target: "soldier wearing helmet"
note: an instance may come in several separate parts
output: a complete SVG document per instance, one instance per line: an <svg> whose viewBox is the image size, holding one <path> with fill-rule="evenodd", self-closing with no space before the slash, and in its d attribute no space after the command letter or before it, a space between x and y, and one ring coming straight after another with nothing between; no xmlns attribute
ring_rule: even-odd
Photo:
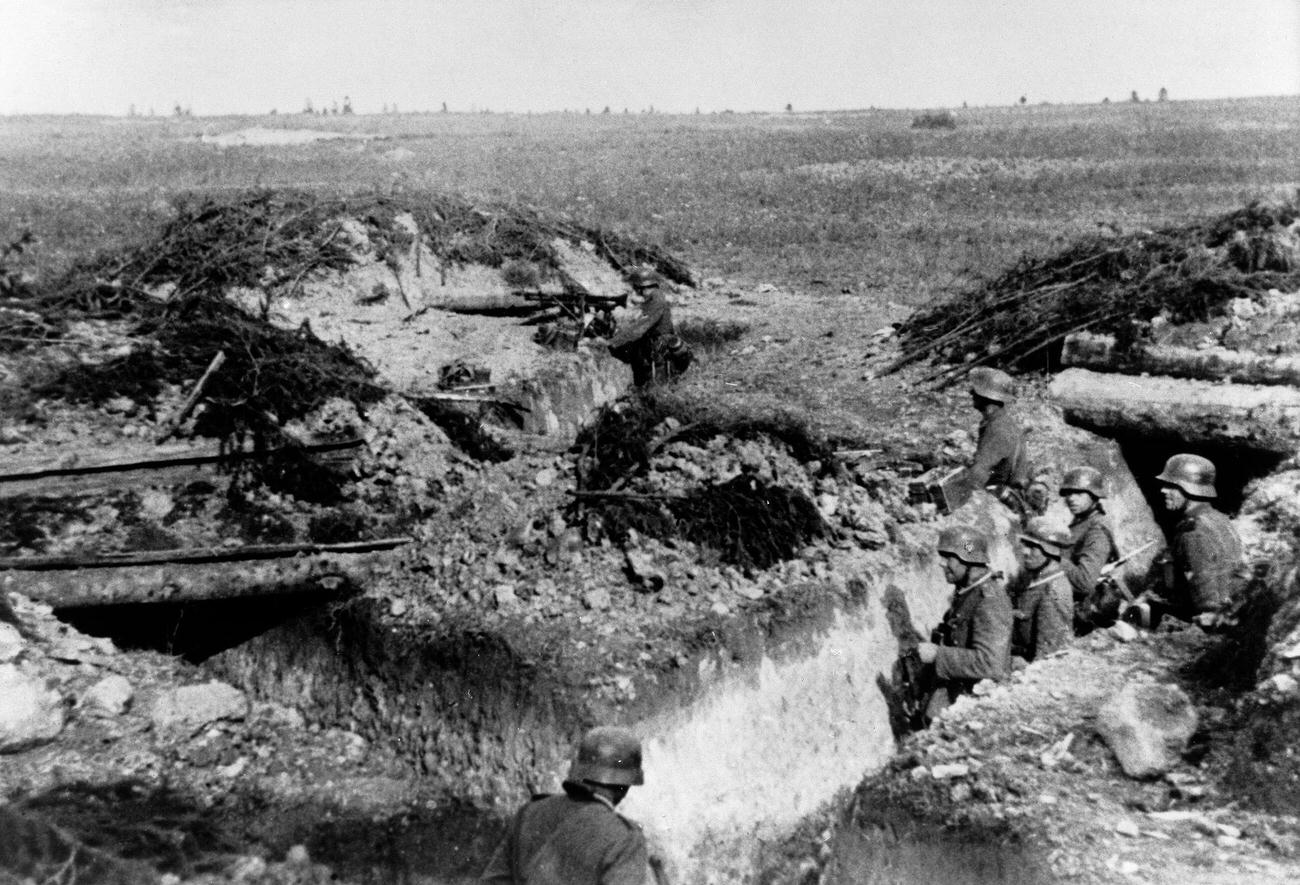
<svg viewBox="0 0 1300 885"><path fill-rule="evenodd" d="M1171 539L1166 564L1165 590L1168 596L1162 612L1206 626L1217 625L1222 611L1234 595L1242 566L1243 552L1240 539L1227 516L1213 507L1211 502L1217 497L1215 465L1206 458L1191 454L1179 454L1168 459L1163 471L1157 476L1166 509L1179 518ZM1153 612L1153 624L1159 617Z"/></svg>
<svg viewBox="0 0 1300 885"><path fill-rule="evenodd" d="M984 487L1019 515L1024 515L1026 508L1024 497L1030 474L1024 429L1006 408L1014 401L1014 382L1006 372L979 366L970 372L972 404L981 415L976 451L971 465L959 479L968 494Z"/></svg>
<svg viewBox="0 0 1300 885"><path fill-rule="evenodd" d="M526 885L644 885L650 870L645 838L638 826L614 811L631 786L644 784L640 740L628 728L609 726L592 728L582 737L563 785L563 794L536 797L516 814L502 843L481 876L480 881Z"/></svg>
<svg viewBox="0 0 1300 885"><path fill-rule="evenodd" d="M1019 537L1021 562L1024 568L1021 587L1015 595L1015 619L1012 641L1013 652L1027 661L1033 661L1065 647L1073 636L1073 600L1069 582L1062 568L1063 552L1070 548L1070 532L1047 517L1032 517Z"/></svg>
<svg viewBox="0 0 1300 885"><path fill-rule="evenodd" d="M1119 558L1111 524L1102 503L1106 495L1106 482L1101 472L1089 466L1078 466L1067 471L1059 487L1059 492L1071 514L1069 555L1062 560L1062 567L1072 591L1076 627L1081 634L1112 621L1119 603L1098 586L1104 565Z"/></svg>
<svg viewBox="0 0 1300 885"><path fill-rule="evenodd" d="M1002 679L1010 672L1010 650L1013 616L1011 604L1000 574L990 570L987 539L979 532L963 527L953 527L941 531L937 546L945 579L955 588L951 605L931 641L917 644L917 652L923 664L933 664L936 687L926 704L925 721L930 722L960 694L970 690L981 678Z"/></svg>
<svg viewBox="0 0 1300 885"><path fill-rule="evenodd" d="M686 370L692 359L690 351L676 334L670 306L663 290L661 276L649 268L637 267L627 275L633 290L632 303L640 309L639 315L622 325L608 342L610 354L632 366L634 383L641 387L668 380Z"/></svg>

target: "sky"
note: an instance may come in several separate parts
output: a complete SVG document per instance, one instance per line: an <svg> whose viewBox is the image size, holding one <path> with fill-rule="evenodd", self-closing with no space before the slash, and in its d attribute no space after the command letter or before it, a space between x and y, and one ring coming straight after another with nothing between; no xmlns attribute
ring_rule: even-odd
<svg viewBox="0 0 1300 885"><path fill-rule="evenodd" d="M1172 99L1300 95L1300 0L661 0L0 0L0 114L169 112L177 103L199 115L301 111L309 99L317 109L350 99L356 112L439 110L444 102L453 111L657 110L666 111L834 110L873 107L924 108L1038 102L1068 103L1126 99L1133 90L1150 99L1164 86Z"/></svg>

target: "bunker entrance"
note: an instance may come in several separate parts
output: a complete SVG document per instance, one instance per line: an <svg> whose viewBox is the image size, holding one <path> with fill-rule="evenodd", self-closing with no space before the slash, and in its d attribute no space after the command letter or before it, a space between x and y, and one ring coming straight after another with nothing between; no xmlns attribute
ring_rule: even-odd
<svg viewBox="0 0 1300 885"><path fill-rule="evenodd" d="M119 648L127 650L151 650L177 656L196 664L224 651L235 648L281 625L324 609L347 595L341 592L323 601L320 595L287 592L247 598L194 601L182 603L144 603L57 608L56 614L62 621L89 635L110 638Z"/></svg>
<svg viewBox="0 0 1300 885"><path fill-rule="evenodd" d="M1234 516L1241 507L1246 487L1253 481L1274 472L1285 457L1277 453L1253 449L1240 445L1191 443L1176 437L1149 434L1117 433L1113 438L1119 443L1123 456L1157 519L1167 534L1174 526L1165 509L1156 476L1160 474L1168 458L1180 453L1193 454L1207 458L1216 466L1216 508Z"/></svg>

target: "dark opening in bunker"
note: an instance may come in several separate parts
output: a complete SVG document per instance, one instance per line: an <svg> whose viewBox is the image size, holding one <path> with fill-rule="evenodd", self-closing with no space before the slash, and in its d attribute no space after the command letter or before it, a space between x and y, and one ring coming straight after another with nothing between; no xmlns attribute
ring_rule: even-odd
<svg viewBox="0 0 1300 885"><path fill-rule="evenodd" d="M199 663L225 650L236 647L275 627L327 606L349 595L345 590L326 596L304 593L278 593L245 598L167 603L138 603L110 605L65 607L56 610L57 617L86 634L111 638L118 647L127 650L152 650L181 657L192 663Z"/></svg>
<svg viewBox="0 0 1300 885"><path fill-rule="evenodd" d="M1125 460L1162 528L1167 533L1172 527L1171 519L1164 506L1156 476L1160 474L1168 458L1181 453L1200 455L1210 460L1216 467L1215 487L1218 494L1214 507L1230 515L1235 515L1241 507L1246 487L1253 481L1274 472L1284 459L1283 455L1239 445L1192 444L1178 438L1138 434L1117 434L1113 437L1119 443Z"/></svg>

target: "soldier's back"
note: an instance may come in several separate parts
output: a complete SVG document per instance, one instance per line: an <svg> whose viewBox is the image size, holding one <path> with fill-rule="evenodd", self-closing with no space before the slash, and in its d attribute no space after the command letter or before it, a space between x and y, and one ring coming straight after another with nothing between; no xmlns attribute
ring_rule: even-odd
<svg viewBox="0 0 1300 885"><path fill-rule="evenodd" d="M538 885L644 885L647 867L645 840L639 828L599 800L563 794L536 799L521 810L514 820L502 861L507 862L515 882ZM502 864L495 859L491 871L499 871Z"/></svg>

